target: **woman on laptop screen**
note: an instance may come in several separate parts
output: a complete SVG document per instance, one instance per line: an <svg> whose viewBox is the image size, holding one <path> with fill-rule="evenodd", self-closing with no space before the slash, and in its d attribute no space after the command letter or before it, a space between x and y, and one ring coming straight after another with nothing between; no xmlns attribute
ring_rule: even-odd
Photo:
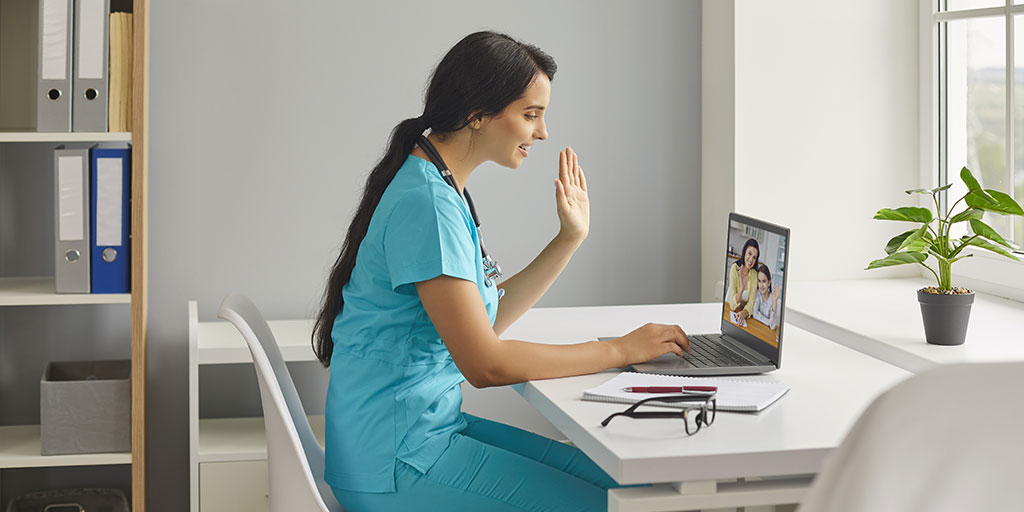
<svg viewBox="0 0 1024 512"><path fill-rule="evenodd" d="M757 264L760 252L759 243L751 237L745 243L738 259L735 264L730 266L729 289L727 296L730 310L735 313L735 324L744 325L746 319L753 315L753 299L756 292L756 272L753 272Z"/></svg>
<svg viewBox="0 0 1024 512"><path fill-rule="evenodd" d="M768 326L772 330L777 329L779 316L778 300L781 292L781 287L776 285L773 291L772 284L771 271L766 264L762 263L758 265L757 286L758 290L754 301L753 318Z"/></svg>

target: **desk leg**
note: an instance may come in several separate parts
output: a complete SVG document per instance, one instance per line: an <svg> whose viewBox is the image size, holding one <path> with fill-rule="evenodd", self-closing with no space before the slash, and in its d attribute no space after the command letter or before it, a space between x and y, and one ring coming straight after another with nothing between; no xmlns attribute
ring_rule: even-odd
<svg viewBox="0 0 1024 512"><path fill-rule="evenodd" d="M739 507L756 507L793 504L801 502L812 480L812 476L761 480L719 481L696 481L667 484L658 484L648 487L633 487L608 490L608 512L663 512L729 509ZM759 512L767 509L757 508Z"/></svg>

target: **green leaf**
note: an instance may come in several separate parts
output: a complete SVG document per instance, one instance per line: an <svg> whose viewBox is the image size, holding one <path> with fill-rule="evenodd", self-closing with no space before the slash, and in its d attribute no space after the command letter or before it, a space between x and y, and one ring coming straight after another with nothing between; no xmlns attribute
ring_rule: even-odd
<svg viewBox="0 0 1024 512"><path fill-rule="evenodd" d="M931 246L932 242L930 239L926 239L923 237L909 244L902 249L906 252L924 252Z"/></svg>
<svg viewBox="0 0 1024 512"><path fill-rule="evenodd" d="M997 205L997 201L984 191L980 189L976 190L972 190L965 195L965 200L969 207L990 211L990 207Z"/></svg>
<svg viewBox="0 0 1024 512"><path fill-rule="evenodd" d="M902 247L903 241L918 230L910 230L892 238L887 244L885 248L885 252L890 255L896 252L900 248Z"/></svg>
<svg viewBox="0 0 1024 512"><path fill-rule="evenodd" d="M872 269L905 264L914 263L921 263L927 258L926 254L918 252L899 252L890 255L885 258L872 261L866 269Z"/></svg>
<svg viewBox="0 0 1024 512"><path fill-rule="evenodd" d="M934 192L932 190L924 189L912 189L910 190L906 190L905 193L909 195L912 194L916 194L914 193L921 194L930 195Z"/></svg>
<svg viewBox="0 0 1024 512"><path fill-rule="evenodd" d="M981 219L984 214L984 210L974 208L970 208L963 211L953 217L949 222L952 223L956 223L961 222L967 220L977 219Z"/></svg>
<svg viewBox="0 0 1024 512"><path fill-rule="evenodd" d="M1016 256L1005 249L986 240L981 238L973 238L967 243L996 253L1018 262L1020 261Z"/></svg>
<svg viewBox="0 0 1024 512"><path fill-rule="evenodd" d="M953 185L952 183L948 183L948 184L938 187L935 188L930 191L932 194L947 190Z"/></svg>
<svg viewBox="0 0 1024 512"><path fill-rule="evenodd" d="M875 214L874 219L883 220L891 220L917 222L930 223L933 219L931 210L926 208L914 207L903 207L895 209L883 208Z"/></svg>
<svg viewBox="0 0 1024 512"><path fill-rule="evenodd" d="M967 167L963 167L960 173L960 176L962 180L967 186L970 191L980 191L981 187L977 180L976 180L971 172Z"/></svg>
<svg viewBox="0 0 1024 512"><path fill-rule="evenodd" d="M980 220L972 219L970 223L973 232L981 236L1008 248L1012 250L1019 248L1014 244L1006 240L992 228Z"/></svg>
<svg viewBox="0 0 1024 512"><path fill-rule="evenodd" d="M922 238L926 232L929 224L923 224L920 228L912 232L901 244L897 249L896 252L903 251L903 250L915 245L919 246L923 249L930 245L930 243L922 240ZM925 242L922 247L919 242ZM918 250L913 252L920 252L919 248Z"/></svg>
<svg viewBox="0 0 1024 512"><path fill-rule="evenodd" d="M985 191L993 198L996 203L996 205L989 208L989 210L997 213L1024 216L1024 210L1011 196L999 191L989 189Z"/></svg>

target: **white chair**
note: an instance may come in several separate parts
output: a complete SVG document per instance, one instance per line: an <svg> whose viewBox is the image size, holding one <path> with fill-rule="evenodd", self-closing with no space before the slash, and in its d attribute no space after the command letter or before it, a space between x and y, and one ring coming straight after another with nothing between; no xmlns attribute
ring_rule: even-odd
<svg viewBox="0 0 1024 512"><path fill-rule="evenodd" d="M264 414L268 456L270 512L305 511L344 512L324 479L324 453L313 433L277 343L266 321L251 300L241 294L233 293L224 298L217 316L230 322L240 331L250 350L258 378Z"/></svg>
<svg viewBox="0 0 1024 512"><path fill-rule="evenodd" d="M840 446L827 460L800 508L800 512L977 511L999 511L1020 510L1024 501L1024 447L1024 400L1020 397L1024 384L1024 363L1000 363L996 364L964 364L939 367L907 379L876 399L854 426Z"/></svg>

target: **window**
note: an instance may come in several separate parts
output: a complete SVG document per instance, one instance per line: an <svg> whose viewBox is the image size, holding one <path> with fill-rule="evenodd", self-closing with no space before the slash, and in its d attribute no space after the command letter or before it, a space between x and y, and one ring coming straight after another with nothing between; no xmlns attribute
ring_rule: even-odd
<svg viewBox="0 0 1024 512"><path fill-rule="evenodd" d="M966 165L986 189L1001 190L1024 204L1024 0L922 0L922 58L931 62L922 62L922 130L928 130L928 135L922 138L922 180L926 187L954 183L941 206L946 207L948 198L959 199L966 191L959 178L959 170ZM975 251L975 256L954 266L954 275L968 286L1024 300L1024 266L1005 259L995 260L985 251ZM1024 245L1024 218L986 214L984 221L1018 245ZM1008 280L1007 274L1020 274Z"/></svg>

